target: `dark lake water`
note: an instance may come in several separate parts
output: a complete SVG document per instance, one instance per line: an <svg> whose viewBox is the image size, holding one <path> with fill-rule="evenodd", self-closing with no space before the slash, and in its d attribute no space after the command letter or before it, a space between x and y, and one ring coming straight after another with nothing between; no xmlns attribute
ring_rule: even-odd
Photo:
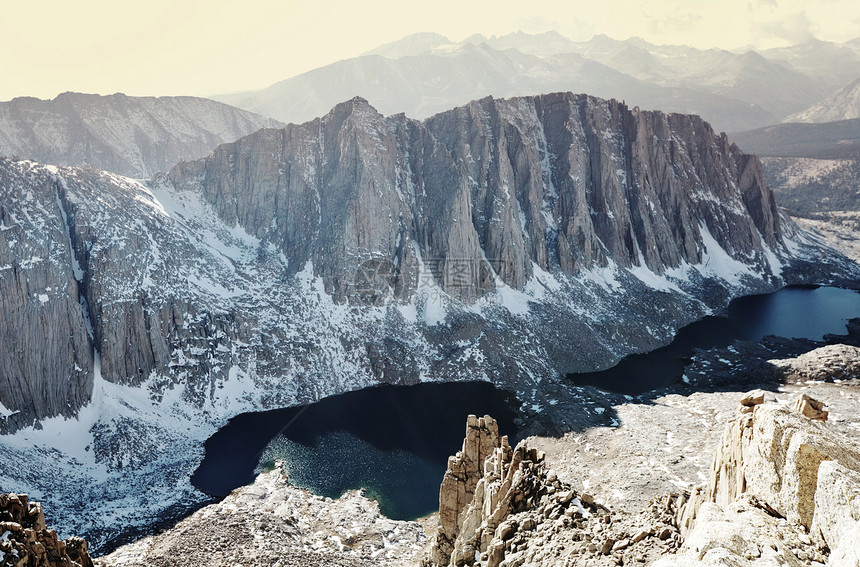
<svg viewBox="0 0 860 567"><path fill-rule="evenodd" d="M337 497L348 489L365 488L370 496L378 500L383 514L394 519L414 519L437 510L439 485L449 456L461 447L467 414L492 415L499 421L501 432L516 440L515 411L519 404L511 395L485 383L453 383L410 386L380 386L328 398L309 406L237 415L206 442L204 460L192 478L192 484L210 495L221 496L252 481L256 471L271 466L275 460L284 459L293 483L325 496ZM826 333L843 334L848 318L860 316L860 294L854 291L827 287L795 287L767 295L749 296L732 301L724 317L709 317L681 329L672 344L647 354L631 356L606 371L571 376L573 384L589 384L620 393L638 393L676 383L693 349L727 346L737 339L756 341L767 335L819 339Z"/></svg>
<svg viewBox="0 0 860 567"><path fill-rule="evenodd" d="M215 496L225 496L233 489L252 482L256 471L272 466L276 460L283 459L288 467L291 483L335 499L347 490L363 488L380 503L381 512L394 519L414 519L434 512L438 507L439 486L447 464L447 458L461 448L467 415L491 415L499 422L500 432L516 439L517 430L514 421L517 402L513 396L484 382L466 383L431 383L412 386L379 386L330 397L308 406L242 414L233 419L205 442L205 458L191 480L198 489Z"/></svg>
<svg viewBox="0 0 860 567"><path fill-rule="evenodd" d="M647 353L628 356L615 366L604 371L568 375L575 385L592 385L605 390L626 394L637 394L670 385L678 380L694 349L721 348L731 345L735 340L758 341L769 335L790 338L822 339L825 334L845 334L848 319L860 316L860 293L853 290L830 287L798 286L783 289L775 293L742 297L731 302L724 316L708 316L679 330L673 342L666 346Z"/></svg>

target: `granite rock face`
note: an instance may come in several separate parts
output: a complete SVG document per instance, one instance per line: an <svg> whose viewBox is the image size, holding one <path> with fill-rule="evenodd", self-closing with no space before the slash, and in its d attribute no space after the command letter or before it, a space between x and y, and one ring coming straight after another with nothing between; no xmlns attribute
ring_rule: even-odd
<svg viewBox="0 0 860 567"><path fill-rule="evenodd" d="M506 435L499 438L495 422L490 416L480 418L469 416L463 449L450 458L440 492L439 528L430 541L421 564L430 567L498 567L506 565L531 566L604 566L647 562L673 551L679 539L675 525L665 523L667 518L671 519L677 497L667 496L650 501L650 512L632 517L615 515L588 494L577 492L552 469L543 452L522 441L512 448ZM476 472L473 464L478 455L487 454Z"/></svg>
<svg viewBox="0 0 860 567"><path fill-rule="evenodd" d="M449 458L448 466L440 487L439 529L436 535L432 550L431 563L438 565L446 565L454 548L455 543L463 525L463 512L471 503L475 495L476 487L485 474L484 463L488 456L500 447L507 447L507 438L499 438L498 423L490 416L478 417L471 415L467 418L466 431L462 449L455 455Z"/></svg>
<svg viewBox="0 0 860 567"><path fill-rule="evenodd" d="M66 92L49 101L26 97L0 103L0 155L17 157L54 165L85 165L136 178L147 178L159 171L165 171L182 159L193 159L207 155L220 143L232 141L264 127L280 126L279 122L211 100L192 97L131 97L121 94L106 96Z"/></svg>
<svg viewBox="0 0 860 567"><path fill-rule="evenodd" d="M860 525L856 518L856 505L850 495L856 493L860 468L860 448L851 440L830 429L822 420L820 402L804 394L793 404L756 404L743 406L740 413L729 421L714 457L714 466L707 489L695 492L676 516L685 541L678 558L664 561L660 565L727 564L745 559L755 564L807 564L811 561L823 562L829 552L831 565L851 565L857 563L856 540Z"/></svg>
<svg viewBox="0 0 860 567"><path fill-rule="evenodd" d="M728 423L721 443L714 458L714 469L707 492L708 500L724 507L744 493L752 493L766 502L782 517L809 528L813 521L818 472L821 463L826 460L840 462L852 470L860 470L860 454L852 444L830 432L820 420L803 413L800 408L821 404L808 397L801 397L791 409L781 406L759 405L743 413Z"/></svg>
<svg viewBox="0 0 860 567"><path fill-rule="evenodd" d="M419 122L400 115L385 118L360 98L339 105L325 117L281 130L266 130L218 148L210 158L177 165L167 177L176 190L199 190L227 223L236 224L283 250L296 273L309 261L337 299L351 295L352 274L368 259L383 258L394 266L392 294L404 299L416 290L418 263L430 261L443 291L465 297L480 296L502 284L520 290L537 269L571 274L612 264L627 268L641 266L659 274L686 264L700 264L711 237L728 254L767 267L764 245L778 253L784 248L783 235L773 196L765 186L758 160L741 152L698 117L632 110L619 102L565 93L503 100L483 99Z"/></svg>
<svg viewBox="0 0 860 567"><path fill-rule="evenodd" d="M0 359L0 403L3 416L21 425L49 416L58 414L70 417L89 400L93 382L93 348L82 312L81 282L76 277L77 262L66 224L67 216L55 179L46 172L24 172L8 163L0 161L0 305L0 339L3 355ZM7 417L14 410L18 416Z"/></svg>

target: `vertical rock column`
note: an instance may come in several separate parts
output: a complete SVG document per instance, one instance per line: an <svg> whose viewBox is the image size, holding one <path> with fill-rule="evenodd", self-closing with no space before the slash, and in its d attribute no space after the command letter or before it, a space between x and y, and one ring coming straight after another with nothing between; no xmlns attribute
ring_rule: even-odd
<svg viewBox="0 0 860 567"><path fill-rule="evenodd" d="M484 476L484 460L499 446L500 440L497 423L490 415L480 418L470 414L467 419L466 434L462 449L455 455L449 458L448 467L443 478L440 490L439 528L431 548L430 564L439 566L448 565L455 541L460 531L460 514L472 501L478 481Z"/></svg>

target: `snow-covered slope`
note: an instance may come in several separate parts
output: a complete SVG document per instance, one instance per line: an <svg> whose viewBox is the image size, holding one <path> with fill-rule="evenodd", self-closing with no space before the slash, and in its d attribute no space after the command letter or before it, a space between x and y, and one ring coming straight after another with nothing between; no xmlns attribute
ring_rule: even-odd
<svg viewBox="0 0 860 567"><path fill-rule="evenodd" d="M100 546L125 531L149 527L203 499L187 482L202 455L201 442L229 417L247 409L290 406L373 384L486 379L511 390L534 412L545 402L576 399L577 393L560 382L564 372L606 367L625 355L667 343L677 328L725 304L731 297L857 272L778 215L755 157L745 155L697 117L637 111L617 102L563 93L507 100L484 99L420 122L400 116L383 117L360 98L340 104L324 117L302 125L256 132L195 162L180 164L146 184L91 170L0 159L0 344L11 345L0 360L0 485L44 501L62 532L82 534Z"/></svg>
<svg viewBox="0 0 860 567"><path fill-rule="evenodd" d="M49 101L26 97L0 103L0 156L11 156L56 165L85 165L137 178L147 178L159 171L165 171L178 161L199 158L211 152L218 144L231 141L264 127L280 126L277 122L212 100L190 97L131 97L121 94L106 96L76 93L64 93Z"/></svg>

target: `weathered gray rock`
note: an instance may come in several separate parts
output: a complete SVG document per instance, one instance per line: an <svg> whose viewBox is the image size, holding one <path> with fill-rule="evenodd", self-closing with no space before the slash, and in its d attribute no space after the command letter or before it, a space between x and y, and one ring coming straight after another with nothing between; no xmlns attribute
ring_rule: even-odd
<svg viewBox="0 0 860 567"><path fill-rule="evenodd" d="M418 259L434 262L434 275L444 290L462 297L480 296L496 287L495 277L517 290L531 277L534 267L573 274L613 262L624 267L643 265L656 272L702 261L706 233L733 257L755 258L764 267L763 244L779 252L784 240L772 194L764 184L758 159L743 154L698 117L633 110L618 102L564 93L504 100L484 99L420 122L398 115L386 119L360 98L339 105L323 118L277 131L266 130L219 148L210 158L174 167L168 178L177 189L200 190L222 218L279 245L298 272L309 259L337 298L350 295L351 276L364 260L383 257L395 266L393 292L405 298L416 288Z"/></svg>
<svg viewBox="0 0 860 567"><path fill-rule="evenodd" d="M24 97L0 103L0 155L17 157L54 165L86 165L136 178L147 178L159 171L165 171L181 160L200 158L210 153L218 144L232 141L262 128L283 126L279 122L211 100L192 97L131 97L121 94L106 96L66 92L49 101Z"/></svg>
<svg viewBox="0 0 860 567"><path fill-rule="evenodd" d="M823 556L813 546L804 546L800 541L801 533L789 523L764 511L748 493L725 507L709 502L704 503L699 509L695 527L687 534L683 545L676 555L670 555L657 560L654 567L677 567L743 565L775 567L782 565L798 567L809 563L800 561L793 551L799 547L806 547L811 554L811 559L823 560Z"/></svg>
<svg viewBox="0 0 860 567"><path fill-rule="evenodd" d="M714 466L707 491L694 493L688 503L677 511L676 517L685 540L677 558L661 560L657 565L712 565L735 564L775 565L780 564L799 565L813 561L823 562L829 548L831 565L852 565L857 561L856 548L860 527L852 497L860 486L860 449L849 440L826 426L821 418L821 403L803 393L793 404L769 404L750 406L729 421L714 457Z"/></svg>
<svg viewBox="0 0 860 567"><path fill-rule="evenodd" d="M439 528L435 538L431 553L431 562L435 565L447 565L463 523L462 511L472 502L477 484L484 475L484 460L502 443L507 444L507 439L500 440L497 422L490 416L478 417L471 415L467 417L466 432L462 448L457 454L449 458L448 465L440 487L439 510Z"/></svg>
<svg viewBox="0 0 860 567"><path fill-rule="evenodd" d="M760 390L755 390L748 393L741 399L740 404L746 407L752 407L764 403L765 397L766 395L764 391Z"/></svg>
<svg viewBox="0 0 860 567"><path fill-rule="evenodd" d="M815 506L815 496L819 466L825 459L840 462L854 470L860 470L860 454L851 443L829 430L821 422L807 417L795 410L777 404L756 406L752 413L743 413L729 421L714 458L714 467L708 489L709 500L725 507L744 493L751 493L765 502L782 516L807 528L811 527Z"/></svg>
<svg viewBox="0 0 860 567"><path fill-rule="evenodd" d="M470 429L463 450L450 460L440 498L440 529L430 543L423 565L444 567L477 566L493 567L510 566L559 566L613 565L651 559L671 551L675 546L670 536L678 536L674 526L666 526L667 535L661 539L649 536L658 534L657 529L641 527L642 517L615 522L606 508L580 496L549 467L543 452L531 447L524 440L511 449L505 436L500 438L490 432L480 435L481 428ZM461 469L467 445L475 446L476 439L493 439L497 442L486 458L473 492L466 505L459 505L455 515L452 506L446 506L447 493L452 501L462 502L449 479L453 478L452 471ZM674 496L652 501L653 517L643 518L650 525L659 517L670 517L674 509ZM474 427L478 420L471 415L468 422ZM666 525L658 520L657 526Z"/></svg>
<svg viewBox="0 0 860 567"><path fill-rule="evenodd" d="M58 538L55 531L47 528L42 508L39 503L29 501L27 495L21 494L6 493L0 495L0 529L2 533L0 540L0 564L12 567L93 567L93 563L89 556L86 541L77 537L72 537L64 541Z"/></svg>
<svg viewBox="0 0 860 567"><path fill-rule="evenodd" d="M66 225L67 213L59 184L47 171L24 166L17 168L0 159L0 343L3 354L0 358L0 408L0 421L18 427L32 424L34 420L59 414L70 417L89 399L93 381L93 348L89 339L80 301L82 284L75 277L75 253Z"/></svg>
<svg viewBox="0 0 860 567"><path fill-rule="evenodd" d="M843 344L836 344L822 347L801 355L795 358L772 360L768 362L775 367L778 376L789 382L848 380L860 376L860 348Z"/></svg>

